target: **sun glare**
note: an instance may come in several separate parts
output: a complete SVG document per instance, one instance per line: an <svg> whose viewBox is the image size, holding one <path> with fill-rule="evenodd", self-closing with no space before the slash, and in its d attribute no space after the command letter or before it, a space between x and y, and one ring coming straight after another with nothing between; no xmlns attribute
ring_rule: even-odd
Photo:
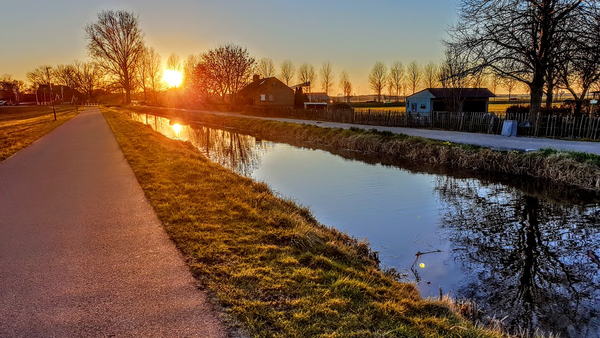
<svg viewBox="0 0 600 338"><path fill-rule="evenodd" d="M163 80L171 87L177 87L181 84L183 77L182 73L178 71L174 70L171 70L167 69L166 71L165 69L163 76Z"/></svg>
<svg viewBox="0 0 600 338"><path fill-rule="evenodd" d="M172 126L172 127L175 133L178 138L182 127L180 124L176 123Z"/></svg>

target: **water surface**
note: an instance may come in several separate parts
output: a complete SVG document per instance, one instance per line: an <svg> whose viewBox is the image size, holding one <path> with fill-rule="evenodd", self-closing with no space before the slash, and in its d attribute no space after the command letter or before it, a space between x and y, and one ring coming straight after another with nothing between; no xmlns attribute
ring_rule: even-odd
<svg viewBox="0 0 600 338"><path fill-rule="evenodd" d="M395 268L417 283L424 297L437 297L441 289L455 297L473 299L488 315L503 318L508 327L555 332L564 337L599 337L600 332L600 205L593 200L553 198L552 186L548 191L523 191L507 185L478 179L422 173L396 167L351 160L327 152L260 140L247 135L196 125L183 125L178 133L172 128L176 121L144 114L134 114L133 118L150 126L169 137L191 142L213 160L239 173L267 183L276 192L310 208L320 222L337 228L359 239L365 238L380 255L382 266Z"/></svg>

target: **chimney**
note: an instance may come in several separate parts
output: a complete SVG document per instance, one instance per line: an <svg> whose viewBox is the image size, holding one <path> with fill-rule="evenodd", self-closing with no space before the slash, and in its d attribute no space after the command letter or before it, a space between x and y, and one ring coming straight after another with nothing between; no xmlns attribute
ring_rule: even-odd
<svg viewBox="0 0 600 338"><path fill-rule="evenodd" d="M254 75L253 76L253 82L258 82L260 79L260 75L256 74Z"/></svg>

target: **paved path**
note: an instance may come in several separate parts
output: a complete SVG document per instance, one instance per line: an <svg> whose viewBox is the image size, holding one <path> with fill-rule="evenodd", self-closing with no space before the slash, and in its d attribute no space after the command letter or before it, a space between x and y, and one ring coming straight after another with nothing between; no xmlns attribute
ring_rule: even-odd
<svg viewBox="0 0 600 338"><path fill-rule="evenodd" d="M366 129L376 129L382 131L390 131L396 133L401 133L412 136L418 136L438 140L464 144L475 145L503 151L509 150L526 151L531 151L546 148L554 148L560 150L565 150L585 152L600 155L600 142L591 142L560 140L541 138L517 137L505 137L496 135L423 129L379 126L326 122L280 118L274 118L258 117L240 114L223 113L204 111L194 111L201 113L220 115L236 116L286 122L309 124L323 127L348 129L351 127Z"/></svg>
<svg viewBox="0 0 600 338"><path fill-rule="evenodd" d="M167 236L126 161L108 125L97 108L89 109L25 149L0 164L0 337L226 337L224 329L206 301L206 295L198 289L182 257Z"/></svg>

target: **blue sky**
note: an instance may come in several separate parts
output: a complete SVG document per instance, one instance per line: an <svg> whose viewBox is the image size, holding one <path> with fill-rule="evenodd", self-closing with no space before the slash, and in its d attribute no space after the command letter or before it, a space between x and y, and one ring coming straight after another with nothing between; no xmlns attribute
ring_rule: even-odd
<svg viewBox="0 0 600 338"><path fill-rule="evenodd" d="M291 59L296 66L308 61L317 68L328 59L332 64L336 75L347 69L354 86L354 92L368 93L367 82L368 73L377 60L390 64L397 59L406 64L415 59L423 65L431 61L438 62L444 57L441 40L445 38L448 25L456 21L455 0L311 0L299 1L277 0L222 0L218 1L178 0L165 1L149 0L94 1L86 0L22 0L4 7L0 14L0 75L9 74L24 81L26 72L44 64L56 65L86 59L84 28L87 23L94 21L100 10L128 10L139 14L140 25L146 35L146 43L157 50L165 61L171 53L178 53L183 60L188 54L198 54L222 43L231 42L245 46L256 59L267 57L273 59L277 67L284 59ZM333 93L340 91L336 82Z"/></svg>

